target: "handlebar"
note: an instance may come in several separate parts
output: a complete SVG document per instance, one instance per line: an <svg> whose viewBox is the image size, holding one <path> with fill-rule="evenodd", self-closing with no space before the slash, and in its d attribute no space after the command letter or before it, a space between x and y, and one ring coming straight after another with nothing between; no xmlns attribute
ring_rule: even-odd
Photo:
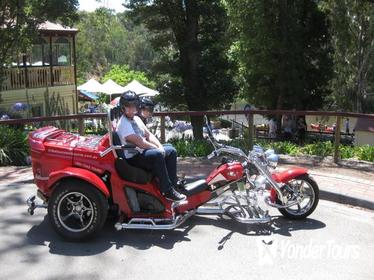
<svg viewBox="0 0 374 280"><path fill-rule="evenodd" d="M250 151L248 155L240 149L235 147L227 146L223 144L218 143L214 137L210 128L209 125L207 116L205 116L205 121L208 133L208 138L214 148L213 152L207 156L208 159L212 159L214 157L218 156L222 153L226 153L245 158L246 161L257 161L263 165L269 165L269 163L267 159L267 156L261 146L254 146L252 151Z"/></svg>
<svg viewBox="0 0 374 280"><path fill-rule="evenodd" d="M221 146L220 148L216 149L210 154L206 157L208 157L208 159L214 158L212 157L218 156L222 153L227 153L238 156L243 157L247 159L249 158L247 156L241 149L229 146L227 146L220 144Z"/></svg>
<svg viewBox="0 0 374 280"><path fill-rule="evenodd" d="M214 157L218 156L218 155L216 151L213 151L212 153L207 156L207 157L209 160L213 158Z"/></svg>

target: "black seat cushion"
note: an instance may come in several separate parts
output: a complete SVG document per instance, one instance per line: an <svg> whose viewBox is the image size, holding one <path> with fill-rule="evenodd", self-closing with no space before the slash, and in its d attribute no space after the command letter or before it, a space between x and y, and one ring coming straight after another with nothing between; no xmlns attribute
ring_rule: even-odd
<svg viewBox="0 0 374 280"><path fill-rule="evenodd" d="M124 154L124 150L122 149L118 149L117 148L116 153L118 157L115 161L115 167L117 172L121 178L127 181L129 181L140 184L144 184L150 182L152 178L152 174L149 172L143 169L130 165L126 160ZM113 140L113 144L116 145L122 145L122 144L118 135L116 132L112 132Z"/></svg>
<svg viewBox="0 0 374 280"><path fill-rule="evenodd" d="M208 184L207 184L205 179L201 179L190 183L188 183L183 186L183 190L181 187L181 192L189 196L193 195L208 189Z"/></svg>
<svg viewBox="0 0 374 280"><path fill-rule="evenodd" d="M152 177L151 173L139 168L133 166L129 164L126 160L121 158L117 158L115 161L115 167L117 172L121 178L127 181L128 181L140 184L145 184L151 181Z"/></svg>

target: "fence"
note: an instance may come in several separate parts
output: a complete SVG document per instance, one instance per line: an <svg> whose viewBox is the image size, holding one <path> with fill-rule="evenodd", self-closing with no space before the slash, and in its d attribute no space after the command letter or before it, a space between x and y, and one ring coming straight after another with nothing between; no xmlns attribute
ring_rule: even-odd
<svg viewBox="0 0 374 280"><path fill-rule="evenodd" d="M334 133L334 161L339 162L339 151L341 132L341 119L347 117L368 119L373 122L373 128L374 126L374 114L366 114L343 112L331 112L313 111L265 110L255 110L245 111L191 111L169 112L156 112L153 116L161 118L160 127L160 137L161 142L165 142L165 117L168 116L173 118L177 117L194 116L212 116L235 115L245 115L248 125L247 127L248 131L249 147L253 147L254 129L253 115L260 115L264 116L269 115L315 116L327 116L336 118L336 125ZM78 130L79 134L83 135L85 130L84 123L84 119L99 119L104 118L108 115L104 113L95 113L93 114L82 114L61 116L43 117L39 117L27 119L22 119L0 120L0 124L27 124L34 123L55 121L78 120Z"/></svg>
<svg viewBox="0 0 374 280"><path fill-rule="evenodd" d="M36 88L50 86L57 86L74 84L74 67L70 66L45 66L41 67L14 68L5 69L4 73L5 79L1 85L0 83L0 89L3 91L20 89L27 88Z"/></svg>

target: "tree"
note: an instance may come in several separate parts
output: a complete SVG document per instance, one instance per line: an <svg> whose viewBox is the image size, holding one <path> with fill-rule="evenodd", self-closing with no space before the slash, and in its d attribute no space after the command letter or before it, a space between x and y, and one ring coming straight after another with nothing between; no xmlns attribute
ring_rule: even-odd
<svg viewBox="0 0 374 280"><path fill-rule="evenodd" d="M160 54L160 60L155 69L161 73L160 83L166 85L160 88L161 93L168 100L172 99L179 104L185 104L190 111L201 111L220 107L231 102L236 91L236 86L233 80L234 66L229 60L226 54L230 44L227 31L228 24L226 12L219 0L208 1L198 0L181 1L175 0L166 1L160 0L151 1L137 0L128 0L126 7L130 9L133 17L143 21L149 30L154 32L153 42ZM194 135L195 139L201 139L203 119L199 117L191 117ZM175 92L176 88L180 91Z"/></svg>
<svg viewBox="0 0 374 280"><path fill-rule="evenodd" d="M328 83L331 76L331 49L329 45L329 37L327 21L325 14L319 10L316 1L264 0L234 0L225 2L228 8L233 30L236 35L236 40L233 44L231 51L234 58L238 60L241 80L241 93L249 102L272 109L317 109L322 105L325 97L329 94Z"/></svg>
<svg viewBox="0 0 374 280"><path fill-rule="evenodd" d="M47 20L56 21L69 25L75 20L77 15L76 12L78 4L78 0L41 0L37 1L33 0L1 0L0 5L0 71L13 55L19 52L25 52L32 43L34 39L38 34L38 26L43 22Z"/></svg>
<svg viewBox="0 0 374 280"><path fill-rule="evenodd" d="M125 65L113 65L109 71L105 74L103 78L103 82L105 82L110 79L111 79L120 85L124 86L131 82L133 79L137 80L144 85L151 88L155 88L155 83L149 80L144 72L130 70L129 66Z"/></svg>
<svg viewBox="0 0 374 280"><path fill-rule="evenodd" d="M128 17L126 12L116 14L111 10L104 8L100 8L91 13L83 12L79 12L79 21L76 26L80 31L77 36L77 64L79 83L83 82L92 76L96 76L100 78L110 69L112 65L128 65L131 69L145 72L149 74L155 56L153 48L150 43L148 37L151 37L150 33L142 24L136 25Z"/></svg>
<svg viewBox="0 0 374 280"><path fill-rule="evenodd" d="M365 109L363 102L364 98L366 92L374 92L374 70L373 66L374 52L374 4L372 1L352 0L327 0L322 2L322 8L328 13L331 24L332 36L332 42L334 49L334 75L331 82L331 86L333 93L332 97L334 101L339 109L350 110L361 112Z"/></svg>

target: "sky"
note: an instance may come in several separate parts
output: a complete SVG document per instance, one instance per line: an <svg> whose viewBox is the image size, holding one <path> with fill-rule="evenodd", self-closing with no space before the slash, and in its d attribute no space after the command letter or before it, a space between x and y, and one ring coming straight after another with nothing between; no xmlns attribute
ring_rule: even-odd
<svg viewBox="0 0 374 280"><path fill-rule="evenodd" d="M125 10L123 6L122 7L123 0L102 0L101 3L98 2L94 0L79 0L79 10L82 10L90 12L94 11L97 8L103 6L108 8L113 9L117 12L122 12Z"/></svg>

